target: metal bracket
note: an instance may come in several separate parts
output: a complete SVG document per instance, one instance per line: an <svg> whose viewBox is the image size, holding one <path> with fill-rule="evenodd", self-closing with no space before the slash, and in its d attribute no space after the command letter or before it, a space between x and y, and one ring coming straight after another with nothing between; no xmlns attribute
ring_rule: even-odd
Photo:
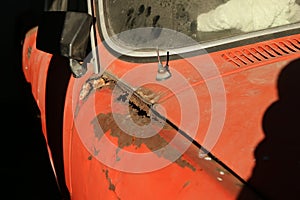
<svg viewBox="0 0 300 200"><path fill-rule="evenodd" d="M158 69L156 77L157 82L158 81L162 81L167 79L171 77L171 74L169 70L169 51L167 51L167 59L165 67L161 62L158 48L157 47L157 51L158 65Z"/></svg>
<svg viewBox="0 0 300 200"><path fill-rule="evenodd" d="M76 60L72 59L69 59L70 67L74 77L76 78L80 78L82 76L87 72L87 68L86 65L84 65Z"/></svg>

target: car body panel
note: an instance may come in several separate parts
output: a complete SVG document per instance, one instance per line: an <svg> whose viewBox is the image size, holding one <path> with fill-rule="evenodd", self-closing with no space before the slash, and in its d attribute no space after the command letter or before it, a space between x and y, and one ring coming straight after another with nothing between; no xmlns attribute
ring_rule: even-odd
<svg viewBox="0 0 300 200"><path fill-rule="evenodd" d="M41 114L42 126L43 133L47 141L46 119L45 118L45 108L46 86L47 74L50 63L53 54L46 53L37 49L36 46L37 27L35 27L29 30L25 36L23 47L22 66L23 72L27 82L31 84L32 93L39 108Z"/></svg>
<svg viewBox="0 0 300 200"><path fill-rule="evenodd" d="M169 67L173 77L162 82L155 81L158 62L135 63L124 60L111 53L102 42L99 31L97 41L100 52L100 63L104 70L98 75L93 73L93 63L88 63L89 72L80 78L70 77L65 99L63 122L63 150L65 179L72 199L151 199L237 199L242 188L246 188L255 200L260 196L247 184L256 163L254 153L255 149L264 138L262 127L262 119L267 108L278 99L277 90L277 79L282 69L290 62L299 57L300 34L263 42L206 54L197 54L178 59L170 59ZM40 110L43 133L47 141L46 114L46 87L48 70L53 56L35 48L37 28L33 28L26 34L23 46L23 70L26 80L32 85L32 92ZM145 127L158 134L142 138L138 129ZM144 154L150 156L151 160L143 159ZM286 47L276 48L283 43L287 43ZM48 146L50 159L52 160L51 151ZM267 48L275 44L272 49ZM295 42L294 46L289 44Z"/></svg>
<svg viewBox="0 0 300 200"><path fill-rule="evenodd" d="M159 132L159 136L148 138L142 140L127 134L119 128L113 118L113 115L126 115L126 103L119 102L117 111L112 112L111 103L113 95L111 89L107 88L101 88L95 91L95 94L83 102L74 102L74 95L79 93L74 91L73 79L70 83L73 87L68 88L67 99L73 102L73 108L70 103L66 103L65 116L65 146L68 151L65 151L66 169L70 190L74 199L96 199L99 197L106 199L151 199L155 198L172 199L180 199L184 198L193 199L198 199L203 194L206 198L233 199L237 196L243 185L240 180L233 176L221 165L209 157L200 158L198 155L198 147L191 145L183 155L177 159L171 158L168 154L164 154L157 156L156 150L165 146L170 139L177 137L177 141L171 145L171 148L177 148L187 139L180 135L177 135L177 131L170 128L164 128ZM149 160L133 156L126 156L127 151L141 154L153 152L153 157L158 157L157 159L153 158ZM79 107L81 108L75 108L77 116L74 116L74 107ZM138 172L146 166L145 172ZM157 168L157 170L150 171L153 168ZM75 122L71 120L73 115ZM140 162L144 160L142 167ZM90 110L96 109L95 113ZM96 126L100 122L100 127ZM137 173L131 171L135 169ZM98 129L102 129L103 133Z"/></svg>

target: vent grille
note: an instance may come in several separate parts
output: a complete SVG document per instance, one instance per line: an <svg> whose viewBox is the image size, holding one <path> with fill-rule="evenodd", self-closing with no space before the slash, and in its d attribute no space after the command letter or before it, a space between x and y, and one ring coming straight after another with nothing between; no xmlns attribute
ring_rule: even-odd
<svg viewBox="0 0 300 200"><path fill-rule="evenodd" d="M293 54L298 53L300 52L300 39L296 38L282 40L278 42L273 42L265 43L257 45L254 47L244 48L240 48L236 50L227 51L221 55L224 60L233 64L234 65L239 67L256 63L276 58Z"/></svg>

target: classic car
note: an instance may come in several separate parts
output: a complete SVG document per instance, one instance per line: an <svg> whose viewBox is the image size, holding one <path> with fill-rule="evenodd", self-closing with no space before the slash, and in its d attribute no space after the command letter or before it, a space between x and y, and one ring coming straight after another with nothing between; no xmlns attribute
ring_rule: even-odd
<svg viewBox="0 0 300 200"><path fill-rule="evenodd" d="M299 108L297 78L300 71L300 32L299 1L277 1L287 3L279 6L275 2L262 4L255 0L250 6L236 5L230 0L195 1L173 0L54 0L43 13L37 26L29 30L24 37L22 57L22 68L41 114L41 123L54 173L63 198L76 200L117 199L189 199L295 199L300 188L299 136L296 127ZM199 17L206 13L206 21Z"/></svg>

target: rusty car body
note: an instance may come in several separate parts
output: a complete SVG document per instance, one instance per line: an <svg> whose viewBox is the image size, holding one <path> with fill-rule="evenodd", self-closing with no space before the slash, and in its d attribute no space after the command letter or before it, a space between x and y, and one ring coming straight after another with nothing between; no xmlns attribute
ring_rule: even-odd
<svg viewBox="0 0 300 200"><path fill-rule="evenodd" d="M226 2L222 0L208 2L173 0L145 1L125 0L95 0L79 1L55 0L41 18L40 24L27 32L24 38L22 68L41 114L41 123L54 173L61 191L65 197L74 200L119 199L270 199L280 199L298 195L299 185L299 137L290 134L289 123L297 121L289 120L288 107L292 105L295 112L300 105L291 103L283 104L280 88L279 78L288 65L297 66L289 75L285 74L283 80L296 80L293 75L299 73L300 43L300 21L256 31L244 32L234 29L212 32L197 32L195 19L200 12L206 12ZM279 108L281 114L276 117L271 117Z"/></svg>

